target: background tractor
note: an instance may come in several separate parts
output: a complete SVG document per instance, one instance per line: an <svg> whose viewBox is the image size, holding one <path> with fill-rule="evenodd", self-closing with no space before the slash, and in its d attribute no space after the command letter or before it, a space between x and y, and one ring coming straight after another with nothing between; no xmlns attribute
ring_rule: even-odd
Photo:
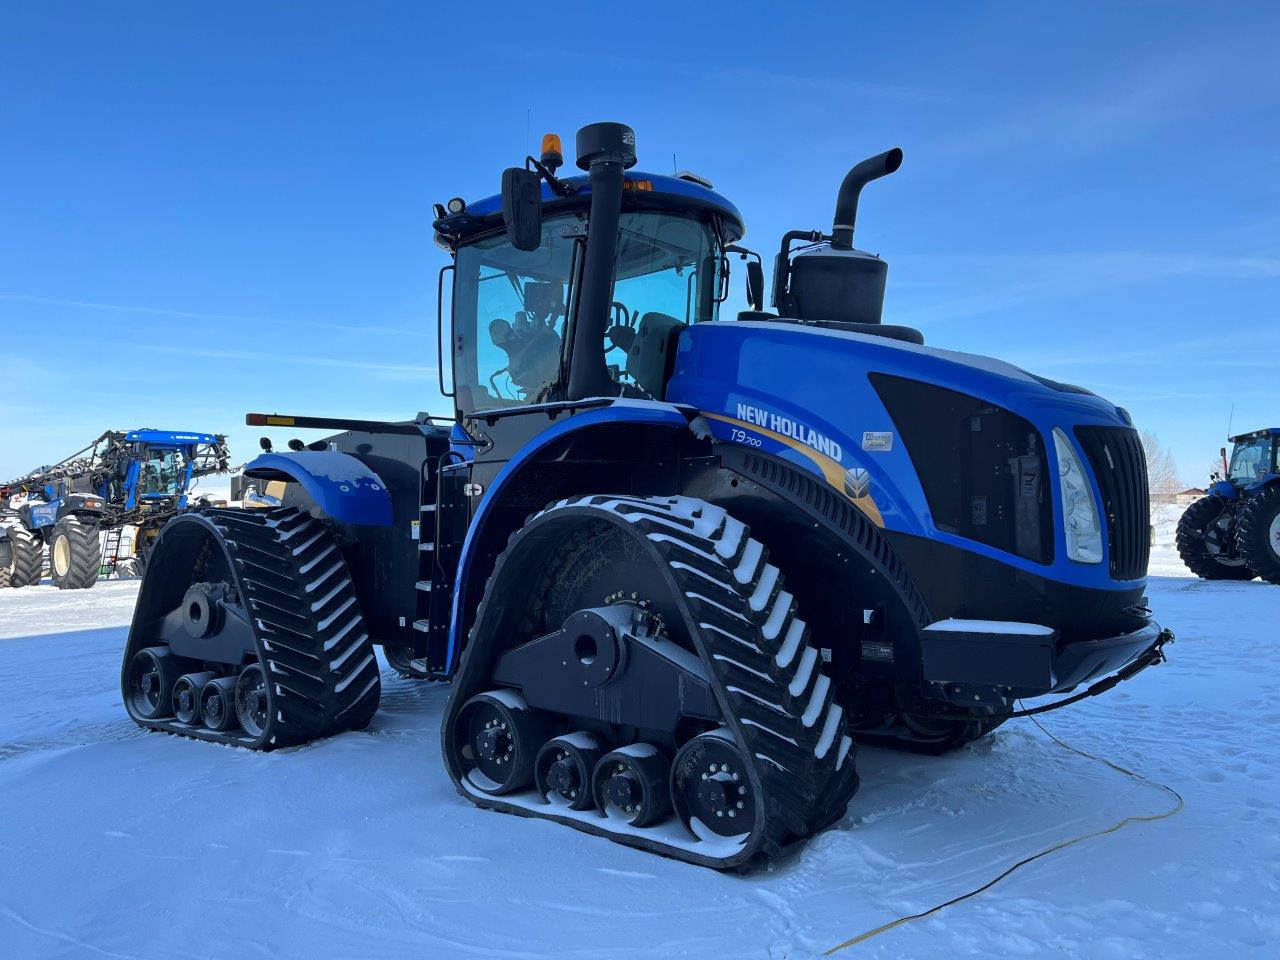
<svg viewBox="0 0 1280 960"><path fill-rule="evenodd" d="M881 323L887 264L852 245L861 188L899 167L895 149L854 166L840 187L832 232L792 231L783 239L773 272L775 312L765 312L761 261L742 246L742 215L703 178L637 173L634 133L605 122L578 131L576 158L585 175L562 178L559 139L503 175L500 196L436 207L435 238L453 260L440 274L441 391L454 401L453 416L392 423L249 414L250 425L332 431L325 439L266 450L244 469L279 505L187 511L164 527L142 586L121 667L122 698L141 727L255 749L290 746L371 723L381 692L375 644L403 674L453 682L441 732L445 767L462 797L481 806L546 820L718 869L756 862L841 818L857 786L856 740L939 754L979 737L1013 715L1017 698L1100 692L1158 660L1168 639L1145 605L1149 499L1141 444L1126 412L1092 393L990 359L925 346L919 331ZM722 318L732 256L747 258L748 311Z"/></svg>
<svg viewBox="0 0 1280 960"><path fill-rule="evenodd" d="M186 507L192 482L199 477L228 470L228 452L224 436L211 434L142 429L125 432L109 431L69 457L0 486L0 586L20 587L38 583L42 575L47 544L49 572L56 585L67 590L93 587L104 564L112 568L120 558L125 527L134 527L128 552L138 565L144 565L150 546L167 519Z"/></svg>
<svg viewBox="0 0 1280 960"><path fill-rule="evenodd" d="M1230 438L1233 448L1229 462L1223 447L1223 474L1213 474L1207 495L1192 503L1179 520L1176 535L1177 550L1186 566L1199 577L1214 580L1247 580L1257 577L1277 585L1280 581L1280 428L1268 428Z"/></svg>

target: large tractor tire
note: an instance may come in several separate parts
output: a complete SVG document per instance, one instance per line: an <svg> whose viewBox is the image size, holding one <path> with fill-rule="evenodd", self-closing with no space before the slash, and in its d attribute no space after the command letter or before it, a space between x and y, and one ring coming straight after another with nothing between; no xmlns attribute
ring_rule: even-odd
<svg viewBox="0 0 1280 960"><path fill-rule="evenodd" d="M1236 534L1237 517L1231 505L1220 497L1208 496L1192 502L1179 520L1176 532L1177 550L1183 562L1192 573L1205 580L1249 580L1255 576L1238 550Z"/></svg>
<svg viewBox="0 0 1280 960"><path fill-rule="evenodd" d="M17 588L37 584L41 579L43 563L43 542L33 534L21 526L15 526L8 529L8 536L11 546L12 555L8 566L0 569L0 588L7 587Z"/></svg>
<svg viewBox="0 0 1280 960"><path fill-rule="evenodd" d="M839 820L858 785L853 741L819 650L762 543L722 508L688 497L585 496L561 501L531 518L512 538L496 563L479 606L445 719L442 741L448 770L463 797L483 807L556 821L589 833L708 867L739 868L777 856L785 846Z"/></svg>
<svg viewBox="0 0 1280 960"><path fill-rule="evenodd" d="M1238 552L1252 573L1272 584L1280 584L1280 486L1274 486L1247 500L1239 512L1236 533L1236 541Z"/></svg>
<svg viewBox="0 0 1280 960"><path fill-rule="evenodd" d="M94 520L86 520L70 514L58 521L54 527L49 543L49 561L51 578L59 589L87 589L93 587L99 577L101 562L101 548L98 523Z"/></svg>
<svg viewBox="0 0 1280 960"><path fill-rule="evenodd" d="M292 746L368 726L378 706L381 686L378 664L343 555L326 524L294 508L254 509L207 508L183 513L168 522L150 554L122 664L121 691L129 715L142 727L258 750Z"/></svg>

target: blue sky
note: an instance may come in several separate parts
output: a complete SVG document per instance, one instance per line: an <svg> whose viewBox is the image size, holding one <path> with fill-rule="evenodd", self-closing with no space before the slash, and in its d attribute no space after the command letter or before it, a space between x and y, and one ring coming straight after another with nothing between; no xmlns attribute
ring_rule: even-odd
<svg viewBox="0 0 1280 960"><path fill-rule="evenodd" d="M431 243L431 203L495 193L501 168L519 163L544 129L571 136L586 121L618 119L635 127L642 167L667 172L673 161L708 177L745 212L749 246L771 251L786 228L829 228L835 188L850 163L896 144L907 154L899 174L868 189L859 219L858 245L884 254L891 266L885 320L919 326L932 344L999 356L1045 375L1085 384L1126 407L1174 451L1185 481L1199 483L1224 435L1233 403L1236 430L1280 423L1280 72L1275 65L1280 9L1265 3L718 4L629 6L602 16L591 5L224 3L10 3L0 9L0 320L5 332L0 397L0 480L64 455L105 429L148 426L228 432L238 461L253 454L257 432L242 425L246 410L393 418L448 408L436 391L435 278L446 257Z"/></svg>

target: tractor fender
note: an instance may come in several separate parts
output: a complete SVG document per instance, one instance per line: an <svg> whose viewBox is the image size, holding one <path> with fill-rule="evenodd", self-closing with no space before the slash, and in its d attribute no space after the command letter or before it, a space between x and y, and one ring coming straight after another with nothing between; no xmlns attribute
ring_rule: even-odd
<svg viewBox="0 0 1280 960"><path fill-rule="evenodd" d="M1244 487L1242 492L1247 495L1257 495L1272 487L1280 484L1280 474L1274 473L1262 477L1249 484Z"/></svg>
<svg viewBox="0 0 1280 960"><path fill-rule="evenodd" d="M510 459L489 485L477 507L463 544L458 565L458 574L452 600L451 619L446 668L451 672L456 666L474 611L468 611L466 598L478 588L482 590L490 572L489 565L479 562L482 551L478 546L487 540L485 535L512 484L554 444L570 435L610 426L666 427L674 431L688 430L695 410L666 403L620 399L606 406L592 408L560 420L536 435ZM547 491L548 500L574 493L595 491Z"/></svg>
<svg viewBox="0 0 1280 960"><path fill-rule="evenodd" d="M334 451L316 451L304 450L286 453L266 452L245 465L244 476L267 481L297 482L327 516L342 523L375 526L392 526L393 512L390 494L380 477L365 464L351 455Z"/></svg>
<svg viewBox="0 0 1280 960"><path fill-rule="evenodd" d="M1208 495L1218 497L1228 502L1233 502L1239 499L1239 492L1235 486L1228 481L1224 480L1220 480L1212 483L1207 491Z"/></svg>

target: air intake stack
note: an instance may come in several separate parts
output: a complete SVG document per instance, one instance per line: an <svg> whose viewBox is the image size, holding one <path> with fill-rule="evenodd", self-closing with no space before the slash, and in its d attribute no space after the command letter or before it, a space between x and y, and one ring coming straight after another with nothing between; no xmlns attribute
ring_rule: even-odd
<svg viewBox="0 0 1280 960"><path fill-rule="evenodd" d="M876 255L853 249L853 239L859 196L865 184L897 171L904 157L901 149L895 148L856 164L846 175L839 190L831 236L827 238L795 232L784 238L774 289L783 291L776 298L784 316L802 320L863 324L881 324L888 264ZM828 243L789 257L790 242L805 239L828 239Z"/></svg>

